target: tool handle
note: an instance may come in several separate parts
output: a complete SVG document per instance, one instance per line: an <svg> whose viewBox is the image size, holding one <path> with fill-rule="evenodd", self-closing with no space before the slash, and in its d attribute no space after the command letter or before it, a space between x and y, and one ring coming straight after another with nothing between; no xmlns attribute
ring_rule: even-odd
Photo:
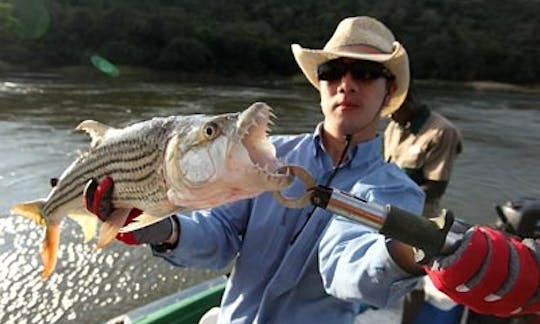
<svg viewBox="0 0 540 324"><path fill-rule="evenodd" d="M386 205L387 216L379 232L384 235L410 245L420 250L417 254L417 261L421 263L427 262L435 256L451 252L448 250L454 248L455 242L449 242L448 234L454 221L454 217L451 212L446 212L436 218L428 219L414 214L391 205Z"/></svg>
<svg viewBox="0 0 540 324"><path fill-rule="evenodd" d="M365 225L374 228L387 237L398 240L416 248L417 262L425 263L435 256L443 254L450 254L458 245L461 235L449 231L455 219L450 212L445 211L439 217L428 219L391 205L382 206L337 189L323 186L316 186L311 197L311 203L316 206L346 217Z"/></svg>

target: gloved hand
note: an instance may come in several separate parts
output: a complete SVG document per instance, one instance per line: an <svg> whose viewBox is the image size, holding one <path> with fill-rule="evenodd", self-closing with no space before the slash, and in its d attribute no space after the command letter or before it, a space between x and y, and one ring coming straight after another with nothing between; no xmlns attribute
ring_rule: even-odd
<svg viewBox="0 0 540 324"><path fill-rule="evenodd" d="M99 217L101 221L105 222L113 211L112 200L112 195L114 187L114 180L110 177L106 177L100 182L94 179L89 180L86 185L83 193L84 205L89 211ZM122 233L118 233L115 238L127 244L132 245L145 244L160 245L167 241L171 236L175 227L179 228L177 221L173 216L143 228L130 232ZM124 226L130 223L135 218L143 212L133 207L130 211ZM169 245L167 248L175 247Z"/></svg>
<svg viewBox="0 0 540 324"><path fill-rule="evenodd" d="M508 236L501 232L485 226L475 226L466 232L459 247L452 255L435 259L425 270L435 286L455 301L466 306L479 313L495 315L502 317L538 312L540 311L540 242L532 240L526 240L520 241L518 237Z"/></svg>

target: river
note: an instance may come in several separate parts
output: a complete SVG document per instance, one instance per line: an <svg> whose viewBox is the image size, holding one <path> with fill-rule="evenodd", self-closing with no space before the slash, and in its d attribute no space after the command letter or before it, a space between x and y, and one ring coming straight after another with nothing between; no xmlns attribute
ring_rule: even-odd
<svg viewBox="0 0 540 324"><path fill-rule="evenodd" d="M0 323L100 322L216 275L216 272L175 268L153 257L147 247L128 247L116 242L101 251L94 251L95 241L85 244L77 224L66 218L62 225L61 244L55 273L46 282L40 279L41 264L39 253L44 229L24 218L9 216L9 207L15 203L46 196L49 190L49 179L60 175L63 170L89 143L88 137L73 130L81 120L94 119L118 127L150 117L179 114L232 112L242 110L255 101L264 101L273 107L278 118L273 134L309 132L321 118L318 106L318 94L309 86L269 83L262 86L226 84L151 82L124 79L75 81L52 75L34 75L0 77ZM443 204L461 218L473 223L492 223L495 219L494 206L507 200L524 196L540 198L540 95L431 88L420 91L425 102L454 122L461 130L464 140L464 151L457 161Z"/></svg>

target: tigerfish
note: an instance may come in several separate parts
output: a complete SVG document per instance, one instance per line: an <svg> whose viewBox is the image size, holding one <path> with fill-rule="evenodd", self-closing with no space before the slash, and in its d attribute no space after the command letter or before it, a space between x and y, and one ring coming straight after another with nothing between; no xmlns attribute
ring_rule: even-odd
<svg viewBox="0 0 540 324"><path fill-rule="evenodd" d="M82 228L86 242L93 238L97 230L99 219L84 208L83 190L89 179L102 179L107 176L112 177L115 184L111 201L116 211L101 225L97 248L102 248L112 241L119 231L128 232L147 226L180 211L210 208L230 202L255 196L263 192L281 190L292 182L292 175L275 172L281 166L275 155L275 148L268 140L269 126L275 116L268 105L258 102L241 112L212 116L199 114L184 116L158 117L122 128L114 128L93 120L82 121L76 129L87 132L91 137L90 148L76 159L62 174L46 198L13 205L10 213L25 216L46 227L41 256L44 267L41 277L46 278L53 272L56 262L60 231L60 223L65 215L75 220ZM132 207L145 211L127 226L123 226Z"/></svg>

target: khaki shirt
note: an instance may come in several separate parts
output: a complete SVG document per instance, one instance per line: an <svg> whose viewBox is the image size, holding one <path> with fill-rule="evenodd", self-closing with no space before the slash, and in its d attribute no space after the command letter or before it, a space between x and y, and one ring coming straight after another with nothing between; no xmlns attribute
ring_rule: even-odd
<svg viewBox="0 0 540 324"><path fill-rule="evenodd" d="M406 171L415 182L420 185L426 180L439 181L449 181L455 157L461 152L461 135L458 129L449 121L439 113L426 109L423 119L407 128L402 127L397 123L391 120L384 132L384 156L386 161L394 163ZM424 215L431 217L436 216L439 211L439 197L431 201L426 201Z"/></svg>
<svg viewBox="0 0 540 324"><path fill-rule="evenodd" d="M431 111L430 115L417 132L402 128L395 121L390 121L384 133L384 156L386 161L396 163L400 168L421 170L425 179L436 181L449 181L453 163L457 155L460 151L461 141L461 136L459 130L444 117L436 112Z"/></svg>

